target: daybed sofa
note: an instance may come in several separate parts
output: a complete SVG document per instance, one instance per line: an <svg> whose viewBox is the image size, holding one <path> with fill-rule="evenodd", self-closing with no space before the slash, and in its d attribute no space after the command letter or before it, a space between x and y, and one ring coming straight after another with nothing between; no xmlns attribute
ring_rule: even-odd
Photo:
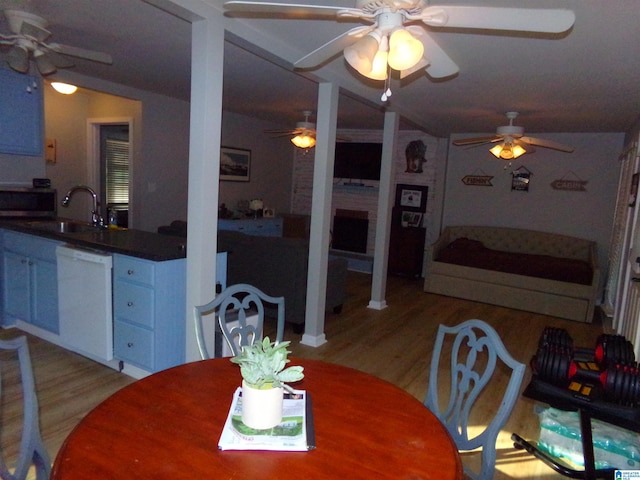
<svg viewBox="0 0 640 480"><path fill-rule="evenodd" d="M482 226L450 226L445 228L438 240L427 249L424 291L584 322L592 322L598 289L599 275L596 243L588 240L550 233L520 229Z"/></svg>
<svg viewBox="0 0 640 480"><path fill-rule="evenodd" d="M227 285L245 283L255 286L271 296L285 296L285 320L293 325L296 332L302 332L305 318L309 244L308 239L248 235L240 232L228 230L218 230L218 252L227 251ZM330 258L328 262L326 302L326 310L339 313L346 298L346 286L348 262L343 258ZM186 221L173 221L171 225L158 227L158 233L181 236L186 237Z"/></svg>

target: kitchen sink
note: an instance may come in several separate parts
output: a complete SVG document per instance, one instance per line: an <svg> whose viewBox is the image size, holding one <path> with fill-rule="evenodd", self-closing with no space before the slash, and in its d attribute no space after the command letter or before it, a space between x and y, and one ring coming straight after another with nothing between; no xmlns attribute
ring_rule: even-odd
<svg viewBox="0 0 640 480"><path fill-rule="evenodd" d="M25 225L36 230L62 234L66 233L99 232L103 228L94 226L88 223L68 220L58 221L50 220L52 221L37 221L29 222Z"/></svg>

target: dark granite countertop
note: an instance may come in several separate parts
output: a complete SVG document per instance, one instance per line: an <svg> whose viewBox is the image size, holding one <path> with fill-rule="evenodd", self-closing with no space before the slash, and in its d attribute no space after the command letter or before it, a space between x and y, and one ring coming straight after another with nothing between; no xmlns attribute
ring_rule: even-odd
<svg viewBox="0 0 640 480"><path fill-rule="evenodd" d="M34 235L61 241L71 245L102 251L127 255L155 261L164 261L186 258L186 239L184 238L131 229L123 229L115 230L107 229L92 231L61 233L36 228L44 221L22 220L11 219L13 220L0 220L0 228ZM60 219L51 219L52 223Z"/></svg>

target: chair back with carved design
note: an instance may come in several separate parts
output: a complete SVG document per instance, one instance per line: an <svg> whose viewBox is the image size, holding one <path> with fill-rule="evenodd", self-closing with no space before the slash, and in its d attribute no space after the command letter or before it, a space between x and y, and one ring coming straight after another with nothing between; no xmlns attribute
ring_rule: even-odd
<svg viewBox="0 0 640 480"><path fill-rule="evenodd" d="M460 451L481 450L481 466L479 472L475 472L465 465L465 472L470 478L486 480L493 478L496 460L496 443L499 432L507 421L518 397L526 365L517 361L510 355L496 331L483 320L468 320L456 326L439 326L432 356L429 378L428 391L424 404L443 422ZM450 378L439 379L440 362L450 358ZM500 376L495 372L498 359L508 368L500 368ZM502 374L505 369L509 375ZM491 388L485 388L491 383Z"/></svg>

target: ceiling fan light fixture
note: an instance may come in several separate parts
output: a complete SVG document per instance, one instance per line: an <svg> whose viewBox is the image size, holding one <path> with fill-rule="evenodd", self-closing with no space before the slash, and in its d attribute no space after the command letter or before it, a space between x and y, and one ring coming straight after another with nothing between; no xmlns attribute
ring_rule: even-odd
<svg viewBox="0 0 640 480"><path fill-rule="evenodd" d="M366 77L376 80L386 80L387 76L387 66L388 52L379 50L374 57L373 66L371 70L368 74L365 74Z"/></svg>
<svg viewBox="0 0 640 480"><path fill-rule="evenodd" d="M344 57L349 64L360 73L365 75L371 72L374 63L374 59L379 49L379 39L369 33L350 46L344 49Z"/></svg>
<svg viewBox="0 0 640 480"><path fill-rule="evenodd" d="M10 67L14 70L20 73L27 73L29 70L29 54L28 50L25 46L21 45L15 45L10 51L8 55L7 62Z"/></svg>
<svg viewBox="0 0 640 480"><path fill-rule="evenodd" d="M290 140L296 147L304 149L308 149L314 147L316 143L316 139L312 136L308 135L305 131L305 133L297 135Z"/></svg>
<svg viewBox="0 0 640 480"><path fill-rule="evenodd" d="M392 69L400 71L412 68L422 59L424 52L424 48L423 44L412 36L410 32L405 29L397 29L391 35L389 39L389 45L388 64Z"/></svg>
<svg viewBox="0 0 640 480"><path fill-rule="evenodd" d="M51 86L58 92L62 94L69 95L70 95L76 92L78 88L77 86L65 83L59 82L51 82Z"/></svg>
<svg viewBox="0 0 640 480"><path fill-rule="evenodd" d="M528 152L520 145L514 144L510 142L503 142L492 147L489 151L497 158L506 160L510 160L515 159L524 154Z"/></svg>

